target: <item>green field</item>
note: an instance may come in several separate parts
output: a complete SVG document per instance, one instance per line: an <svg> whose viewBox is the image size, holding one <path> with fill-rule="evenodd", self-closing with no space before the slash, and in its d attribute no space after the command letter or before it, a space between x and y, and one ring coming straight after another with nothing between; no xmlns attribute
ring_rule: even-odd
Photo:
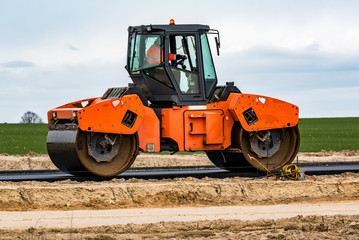
<svg viewBox="0 0 359 240"><path fill-rule="evenodd" d="M301 141L300 152L318 152L322 150L332 150L336 151L347 150L359 150L359 117L351 118L322 118L304 119L300 119L299 123L299 127L301 136Z"/></svg>
<svg viewBox="0 0 359 240"><path fill-rule="evenodd" d="M359 150L359 117L354 118L326 118L300 119L299 126L301 137L301 141L300 152L318 152L322 150L332 150L336 151L345 150ZM47 153L46 146L47 124L0 124L0 153L17 154L25 154L29 152L43 153Z"/></svg>
<svg viewBox="0 0 359 240"><path fill-rule="evenodd" d="M0 124L0 153L17 154L25 154L30 152L43 153L47 153L46 144L47 130L48 132L47 124Z"/></svg>

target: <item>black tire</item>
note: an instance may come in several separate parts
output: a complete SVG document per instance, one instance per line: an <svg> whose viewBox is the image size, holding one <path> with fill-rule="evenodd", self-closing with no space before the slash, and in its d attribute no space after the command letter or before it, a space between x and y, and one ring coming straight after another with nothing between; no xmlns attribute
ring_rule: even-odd
<svg viewBox="0 0 359 240"><path fill-rule="evenodd" d="M222 169L225 169L234 172L244 172L253 171L255 168L252 167L248 162L242 153L237 153L222 151L207 151L206 154L213 164Z"/></svg>

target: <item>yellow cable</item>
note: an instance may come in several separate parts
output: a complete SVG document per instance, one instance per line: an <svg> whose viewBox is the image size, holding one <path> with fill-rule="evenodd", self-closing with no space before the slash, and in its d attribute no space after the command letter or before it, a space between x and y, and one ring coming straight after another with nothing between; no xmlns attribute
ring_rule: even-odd
<svg viewBox="0 0 359 240"><path fill-rule="evenodd" d="M257 159L253 157L248 154L249 158L254 160L261 166L270 174L272 174L265 166L260 163Z"/></svg>

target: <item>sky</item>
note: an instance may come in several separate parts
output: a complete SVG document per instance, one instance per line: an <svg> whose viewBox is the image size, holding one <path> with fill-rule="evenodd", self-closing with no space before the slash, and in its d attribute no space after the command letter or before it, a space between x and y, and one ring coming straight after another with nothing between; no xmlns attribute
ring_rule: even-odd
<svg viewBox="0 0 359 240"><path fill-rule="evenodd" d="M126 86L131 81L125 68L127 47L128 26L152 24L168 24L171 17L179 24L205 24L220 31L221 44L220 56L213 56L220 85L232 80L242 92L273 97L290 102L299 106L301 118L324 117L359 117L359 1L304 0L300 1L293 0L244 1L240 0L218 1L209 0L205 1L186 0L178 1L159 1L71 0L0 0L0 122L16 123L20 121L23 114L28 110L37 113L45 123L47 111L63 104L82 99L102 96L107 88Z"/></svg>

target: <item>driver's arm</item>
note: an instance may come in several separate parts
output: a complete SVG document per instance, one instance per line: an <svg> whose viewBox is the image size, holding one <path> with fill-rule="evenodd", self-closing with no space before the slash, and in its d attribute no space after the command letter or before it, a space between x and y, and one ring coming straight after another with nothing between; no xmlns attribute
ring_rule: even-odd
<svg viewBox="0 0 359 240"><path fill-rule="evenodd" d="M182 59L187 59L187 56L185 55L175 54L169 53L169 60L172 61Z"/></svg>

